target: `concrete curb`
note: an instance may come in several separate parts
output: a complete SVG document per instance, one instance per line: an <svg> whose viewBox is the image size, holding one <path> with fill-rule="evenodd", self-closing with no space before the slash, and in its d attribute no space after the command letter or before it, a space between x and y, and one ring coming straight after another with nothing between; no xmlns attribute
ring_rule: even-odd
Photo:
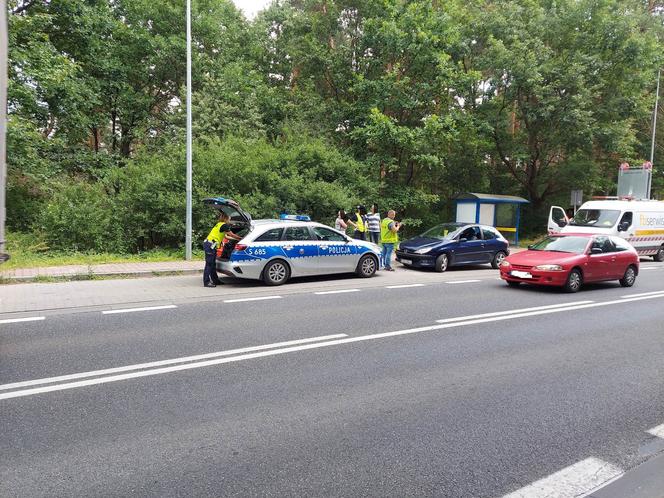
<svg viewBox="0 0 664 498"><path fill-rule="evenodd" d="M117 278L143 278L152 276L156 277L167 276L192 275L203 273L203 268L199 269L165 269L125 271L91 272L82 272L55 274L9 275L0 273L0 285L16 284L36 282L58 282L91 280Z"/></svg>

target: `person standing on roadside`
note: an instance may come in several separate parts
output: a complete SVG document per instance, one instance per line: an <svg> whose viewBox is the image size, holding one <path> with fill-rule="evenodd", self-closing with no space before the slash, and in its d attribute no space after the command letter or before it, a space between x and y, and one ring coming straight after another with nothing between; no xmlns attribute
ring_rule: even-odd
<svg viewBox="0 0 664 498"><path fill-rule="evenodd" d="M380 238L381 228L380 224L381 220L377 205L373 203L371 210L371 214L366 215L367 227L370 241L376 244L380 244Z"/></svg>
<svg viewBox="0 0 664 498"><path fill-rule="evenodd" d="M229 225L230 217L225 213L221 212L218 219L218 223L211 230L203 244L205 255L205 267L203 277L203 282L205 287L215 287L222 283L218 276L216 269L216 258L217 248L221 247L223 242L224 238L239 240L241 238L231 232L231 226Z"/></svg>
<svg viewBox="0 0 664 498"><path fill-rule="evenodd" d="M395 221L395 210L389 210L386 218L381 221L381 241L383 245L381 260L381 264L386 271L395 271L391 266L392 253L396 244L398 243L398 232L401 227L401 223Z"/></svg>
<svg viewBox="0 0 664 498"><path fill-rule="evenodd" d="M366 230L367 232L366 218L367 212L365 206L359 205L355 214L351 215L348 219L348 223L354 228L353 238L360 240L366 240Z"/></svg>
<svg viewBox="0 0 664 498"><path fill-rule="evenodd" d="M343 233L346 233L347 225L346 221L348 217L343 209L339 209L338 212L337 217L335 221L335 229Z"/></svg>

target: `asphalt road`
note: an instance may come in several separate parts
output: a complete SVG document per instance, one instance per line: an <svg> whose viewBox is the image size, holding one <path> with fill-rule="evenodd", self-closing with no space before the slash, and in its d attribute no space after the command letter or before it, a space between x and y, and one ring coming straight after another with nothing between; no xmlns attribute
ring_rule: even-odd
<svg viewBox="0 0 664 498"><path fill-rule="evenodd" d="M664 451L664 266L646 262L634 288L624 290L616 283L594 285L573 296L551 289L507 288L494 272L457 271L452 282L431 273L394 289L349 278L330 285L304 283L299 291L262 290L254 301L189 301L125 313L146 303L99 309L71 309L33 321L0 323L0 496L405 496L494 497L516 492L521 496L574 496L587 492Z"/></svg>

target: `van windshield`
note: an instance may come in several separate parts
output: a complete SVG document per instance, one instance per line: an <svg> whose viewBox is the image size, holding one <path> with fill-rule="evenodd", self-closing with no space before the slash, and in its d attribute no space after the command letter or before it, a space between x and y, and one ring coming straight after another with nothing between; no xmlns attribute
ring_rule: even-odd
<svg viewBox="0 0 664 498"><path fill-rule="evenodd" d="M620 214L620 210L596 209L580 209L570 222L570 225L578 226L610 228L614 226L616 223Z"/></svg>

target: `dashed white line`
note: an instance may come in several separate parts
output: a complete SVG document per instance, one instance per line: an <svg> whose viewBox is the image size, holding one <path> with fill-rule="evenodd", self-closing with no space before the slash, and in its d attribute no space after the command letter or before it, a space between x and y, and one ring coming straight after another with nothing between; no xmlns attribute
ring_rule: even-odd
<svg viewBox="0 0 664 498"><path fill-rule="evenodd" d="M630 295L621 296L621 299L626 299L635 297L648 296L662 294L664 294L664 290L660 290L660 291L649 292L636 294L628 294Z"/></svg>
<svg viewBox="0 0 664 498"><path fill-rule="evenodd" d="M120 309L108 310L102 311L102 314L108 315L109 314L115 314L136 312L145 311L153 311L160 310L177 308L177 305L165 305L161 306L146 307L132 308Z"/></svg>
<svg viewBox="0 0 664 498"><path fill-rule="evenodd" d="M546 310L593 303L594 301L585 300L587 301L580 301L558 304L535 307L510 310L495 312L474 315L451 318L437 320L438 323L452 323L472 319L494 317L541 310Z"/></svg>
<svg viewBox="0 0 664 498"><path fill-rule="evenodd" d="M236 303L240 302L259 301L263 300L282 299L282 296L261 296L263 297L243 298L225 300L222 302L227 303Z"/></svg>
<svg viewBox="0 0 664 498"><path fill-rule="evenodd" d="M504 496L504 498L539 498L562 497L576 497L583 496L591 492L622 475L623 470L616 466L596 458L590 457L565 468L518 490Z"/></svg>
<svg viewBox="0 0 664 498"><path fill-rule="evenodd" d="M451 281L445 282L448 284L460 284L471 283L480 282L482 281L478 279L475 279L471 280L465 280Z"/></svg>
<svg viewBox="0 0 664 498"><path fill-rule="evenodd" d="M0 320L0 324L15 323L23 322L40 321L45 320L45 316L40 316L38 317L28 317L22 318L8 319Z"/></svg>
<svg viewBox="0 0 664 498"><path fill-rule="evenodd" d="M646 431L650 434L659 438L664 438L664 424L661 424Z"/></svg>
<svg viewBox="0 0 664 498"><path fill-rule="evenodd" d="M205 361L200 361L161 368L154 368L117 375L113 375L73 382L15 391L0 394L0 400L21 397L36 394L120 381L128 379L150 376L247 360L290 353L291 352L322 348L412 334L431 331L499 321L508 320L536 315L614 305L628 302L664 298L664 294L659 295L645 296L628 299L585 304L521 313L514 313L507 315L465 320L452 323L447 323L402 330L351 337L344 337L337 339L270 350L238 355L227 358L216 358Z"/></svg>
<svg viewBox="0 0 664 498"><path fill-rule="evenodd" d="M359 289L343 289L341 290L324 291L316 292L313 294L320 295L336 294L343 293L347 293L358 292L361 290Z"/></svg>
<svg viewBox="0 0 664 498"><path fill-rule="evenodd" d="M281 342L209 353L177 358L111 368L59 376L12 383L8 384L0 385L0 390L6 390L72 380L92 377L157 367L175 364L246 353L276 348L298 345L347 337L347 334L342 333Z"/></svg>
<svg viewBox="0 0 664 498"><path fill-rule="evenodd" d="M410 284L396 285L386 286L387 289L399 289L404 288L421 287L425 285L426 284L419 283L415 283L417 284Z"/></svg>

